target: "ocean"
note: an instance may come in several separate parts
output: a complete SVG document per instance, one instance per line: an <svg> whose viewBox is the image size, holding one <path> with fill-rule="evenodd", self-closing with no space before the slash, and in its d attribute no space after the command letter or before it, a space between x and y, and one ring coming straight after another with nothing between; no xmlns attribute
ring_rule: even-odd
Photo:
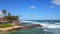
<svg viewBox="0 0 60 34"><path fill-rule="evenodd" d="M33 24L40 24L44 27L37 27L30 29L25 29L19 30L11 31L5 34L60 34L60 20L22 20L21 19L20 24L25 26L29 26Z"/></svg>

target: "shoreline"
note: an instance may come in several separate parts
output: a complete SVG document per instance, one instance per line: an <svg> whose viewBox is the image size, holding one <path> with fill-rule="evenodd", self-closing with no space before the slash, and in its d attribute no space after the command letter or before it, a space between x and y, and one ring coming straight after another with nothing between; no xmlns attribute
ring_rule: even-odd
<svg viewBox="0 0 60 34"><path fill-rule="evenodd" d="M6 31L9 31L21 29L25 28L30 29L32 29L32 27L41 27L41 25L39 24L35 24L31 26L25 26L19 25L21 26L16 25L11 27L1 28L0 27L0 31L4 31L2 32Z"/></svg>
<svg viewBox="0 0 60 34"><path fill-rule="evenodd" d="M9 31L14 30L19 28L23 28L25 26L13 26L13 27L1 28L0 27L0 31Z"/></svg>

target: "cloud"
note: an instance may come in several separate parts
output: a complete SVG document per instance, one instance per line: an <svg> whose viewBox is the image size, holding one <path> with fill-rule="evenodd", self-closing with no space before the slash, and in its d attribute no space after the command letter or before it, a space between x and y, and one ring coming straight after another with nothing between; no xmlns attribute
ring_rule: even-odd
<svg viewBox="0 0 60 34"><path fill-rule="evenodd" d="M0 13L1 16L3 14L1 10Z"/></svg>
<svg viewBox="0 0 60 34"><path fill-rule="evenodd" d="M52 0L52 3L56 5L60 5L60 0Z"/></svg>
<svg viewBox="0 0 60 34"><path fill-rule="evenodd" d="M33 5L29 7L32 9L35 9L37 7Z"/></svg>
<svg viewBox="0 0 60 34"><path fill-rule="evenodd" d="M0 11L0 18L4 17L4 13L3 15L2 11Z"/></svg>
<svg viewBox="0 0 60 34"><path fill-rule="evenodd" d="M57 6L49 6L49 8L55 8Z"/></svg>

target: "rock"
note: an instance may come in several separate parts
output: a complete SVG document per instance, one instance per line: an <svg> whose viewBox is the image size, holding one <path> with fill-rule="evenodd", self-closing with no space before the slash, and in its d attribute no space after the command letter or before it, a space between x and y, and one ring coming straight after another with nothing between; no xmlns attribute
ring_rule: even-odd
<svg viewBox="0 0 60 34"><path fill-rule="evenodd" d="M32 25L36 27L42 26L43 25L37 24Z"/></svg>
<svg viewBox="0 0 60 34"><path fill-rule="evenodd" d="M10 25L17 26L21 25L17 22L14 22Z"/></svg>

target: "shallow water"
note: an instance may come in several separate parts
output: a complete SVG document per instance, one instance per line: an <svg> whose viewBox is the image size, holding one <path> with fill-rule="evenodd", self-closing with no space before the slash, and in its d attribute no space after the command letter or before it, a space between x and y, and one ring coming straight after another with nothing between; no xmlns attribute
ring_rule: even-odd
<svg viewBox="0 0 60 34"><path fill-rule="evenodd" d="M47 23L36 22L28 21L23 21L25 22L21 23L21 25L28 26L30 26L32 24L41 24L45 26L44 28L37 27L30 29L25 29L12 31L6 32L1 33L4 34L60 34L60 27L59 29L60 25L53 24ZM48 25L47 26L47 24L48 24ZM57 27L58 27L58 28L57 29Z"/></svg>
<svg viewBox="0 0 60 34"><path fill-rule="evenodd" d="M14 32L10 32L6 34L44 34L43 29L39 28L34 28L36 29L29 29L31 30L28 29L18 30Z"/></svg>
<svg viewBox="0 0 60 34"><path fill-rule="evenodd" d="M8 34L60 34L60 29L47 29L47 31L44 31L44 29L34 29L30 30L24 29L25 30L20 30L13 32L5 33Z"/></svg>

